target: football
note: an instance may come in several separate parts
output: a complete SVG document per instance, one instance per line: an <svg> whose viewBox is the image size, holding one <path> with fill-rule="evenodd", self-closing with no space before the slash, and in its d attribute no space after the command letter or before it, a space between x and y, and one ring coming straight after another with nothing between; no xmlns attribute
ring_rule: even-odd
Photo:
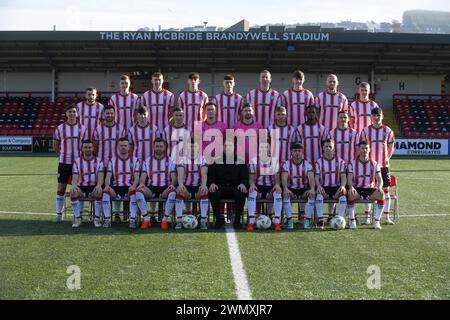
<svg viewBox="0 0 450 320"><path fill-rule="evenodd" d="M256 220L256 225L258 229L269 229L271 225L271 219L266 215L259 215L257 219Z"/></svg>
<svg viewBox="0 0 450 320"><path fill-rule="evenodd" d="M197 227L198 223L197 218L193 215L187 215L183 217L182 220L183 227L186 229L194 229Z"/></svg>
<svg viewBox="0 0 450 320"><path fill-rule="evenodd" d="M344 229L346 225L346 223L345 218L344 218L341 216L337 216L333 218L332 218L330 222L330 227L333 229L337 230Z"/></svg>

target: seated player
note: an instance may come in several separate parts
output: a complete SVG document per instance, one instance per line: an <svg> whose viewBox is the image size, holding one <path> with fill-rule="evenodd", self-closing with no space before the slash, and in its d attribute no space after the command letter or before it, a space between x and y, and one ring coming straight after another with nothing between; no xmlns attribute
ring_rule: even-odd
<svg viewBox="0 0 450 320"><path fill-rule="evenodd" d="M334 141L330 139L326 139L323 143L323 156L318 159L315 164L316 201L316 209L318 217L318 224L319 228L323 229L323 203L324 199L330 199L339 200L338 214L344 218L347 204L346 193L346 169L345 162L335 155L334 145ZM329 221L333 215L334 205L329 207ZM352 227L351 222L349 227Z"/></svg>
<svg viewBox="0 0 450 320"><path fill-rule="evenodd" d="M291 144L290 148L291 152L291 159L284 163L281 174L283 189L283 207L285 211L288 223L288 229L294 229L294 223L292 219L292 211L290 199L307 199L306 212L304 223L304 229L310 229L310 221L313 213L315 201L315 188L314 171L312 165L305 159L303 159L303 145L299 142Z"/></svg>
<svg viewBox="0 0 450 320"><path fill-rule="evenodd" d="M178 222L177 223L175 229L181 229L183 226L180 220L182 216L184 203L184 199L200 199L200 208L201 216L200 227L203 231L207 229L207 225L206 221L209 202L208 197L207 179L208 169L204 159L200 153L200 148L199 144L192 140L190 146L190 152L188 152L188 156L177 166L177 178L178 184L175 210ZM161 226L163 229L167 229L167 222L168 216L165 215Z"/></svg>
<svg viewBox="0 0 450 320"><path fill-rule="evenodd" d="M130 153L130 144L127 138L123 137L118 140L118 156L112 158L109 162L105 182L105 186L103 192L103 210L106 221L110 221L111 213L111 199L118 200L129 197L130 201L130 215L129 226L132 230L137 227L135 221L137 212L136 189L139 182L139 177L140 165ZM115 210L115 217L119 216L120 203L117 201L119 204L114 206ZM104 227L110 227L105 221Z"/></svg>
<svg viewBox="0 0 450 320"><path fill-rule="evenodd" d="M153 148L154 150L153 156L146 159L142 166L139 183L136 193L136 198L138 207L141 212L144 219L141 229L147 229L151 227L150 216L147 214L146 199L158 198L163 199L167 199L165 205L165 215L169 215L173 209L175 204L176 191L175 184L175 178L173 174L175 170L175 166L166 153L166 142L162 138L157 137L154 142Z"/></svg>
<svg viewBox="0 0 450 320"><path fill-rule="evenodd" d="M362 199L367 199L376 201L377 204L375 218L373 224L373 229L381 229L380 220L383 211L384 203L384 196L382 187L383 181L381 174L380 168L376 161L370 159L370 146L367 141L360 141L358 145L359 153L358 157L348 165L348 207L349 211L350 225L354 224L354 228L356 228L355 217L355 200Z"/></svg>
<svg viewBox="0 0 450 320"><path fill-rule="evenodd" d="M81 226L82 222L81 212L83 210L79 200L89 197L94 197L95 201L94 221L94 225L96 228L101 227L100 217L102 206L102 187L104 180L104 169L103 164L99 159L94 156L94 145L92 141L87 139L82 142L82 152L81 157L76 159L73 166L72 183L72 187L70 192L72 205L74 216L74 220L72 227L77 228ZM107 227L109 222L105 219L106 228Z"/></svg>
<svg viewBox="0 0 450 320"><path fill-rule="evenodd" d="M279 163L277 160L271 162L270 152L268 143L260 143L259 158L256 164L249 164L249 183L248 206L248 220L247 231L254 231L256 204L257 197L258 198L273 200L273 207L275 214L274 229L278 231L282 231L280 221L282 206L282 191L280 186ZM269 213L272 208L270 208Z"/></svg>

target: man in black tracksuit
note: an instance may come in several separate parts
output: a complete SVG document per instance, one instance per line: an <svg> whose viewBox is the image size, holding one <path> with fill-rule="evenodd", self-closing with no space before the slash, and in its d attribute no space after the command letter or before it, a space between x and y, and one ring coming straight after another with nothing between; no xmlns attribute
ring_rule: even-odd
<svg viewBox="0 0 450 320"><path fill-rule="evenodd" d="M242 215L248 191L249 173L247 165L241 161L242 164L237 164L236 156L231 154L228 155L228 162L224 151L223 158L216 158L213 163L208 166L208 180L207 184L209 189L209 196L216 221L215 228L221 228L224 224L224 218L220 213L220 199L234 199L235 201L236 214L234 224L234 228L241 228L240 218ZM232 150L231 152L235 154L234 149L234 143L230 142L226 142L224 146L225 150ZM226 164L232 159L234 159L234 163Z"/></svg>

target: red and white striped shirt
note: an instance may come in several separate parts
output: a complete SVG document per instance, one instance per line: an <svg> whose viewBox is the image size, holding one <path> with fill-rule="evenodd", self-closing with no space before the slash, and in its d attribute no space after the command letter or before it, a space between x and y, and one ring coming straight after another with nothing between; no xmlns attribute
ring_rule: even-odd
<svg viewBox="0 0 450 320"><path fill-rule="evenodd" d="M160 159L156 159L153 154L152 157L145 160L142 167L142 172L144 169L147 174L148 180L148 185L151 186L162 187L167 186L171 183L171 178L170 174L175 171L175 167L173 163L168 156L166 156Z"/></svg>
<svg viewBox="0 0 450 320"><path fill-rule="evenodd" d="M205 121L205 112L204 107L208 100L208 96L204 91L200 90L194 93L186 90L181 92L178 98L178 105L184 112L184 122L188 129L194 133L195 121Z"/></svg>
<svg viewBox="0 0 450 320"><path fill-rule="evenodd" d="M82 101L77 104L78 112L81 125L86 126L88 136L91 140L93 138L94 130L101 122L104 118L104 107L100 102L95 102L92 104L88 104L87 101Z"/></svg>
<svg viewBox="0 0 450 320"><path fill-rule="evenodd" d="M308 172L314 172L312 165L308 161L304 159L298 164L291 160L285 162L283 167L283 171L288 173L288 179L289 187L293 189L300 189L307 188L309 185L308 176Z"/></svg>
<svg viewBox="0 0 450 320"><path fill-rule="evenodd" d="M255 176L255 185L260 186L273 186L275 182L274 176L279 172L279 161L275 160L276 161L269 161L265 163L258 161L257 164L249 164L249 173Z"/></svg>
<svg viewBox="0 0 450 320"><path fill-rule="evenodd" d="M133 156L130 156L126 159L122 159L118 156L112 158L109 162L108 167L108 172L112 173L112 181L111 185L115 187L123 187L128 186L128 187L132 185L134 181L134 173L140 170L140 165L138 161L135 161Z"/></svg>
<svg viewBox="0 0 450 320"><path fill-rule="evenodd" d="M96 157L94 157L90 160L85 160L83 155L75 160L73 167L73 174L78 175L77 186L95 186L97 183L97 177L98 173L103 171L104 169L103 163Z"/></svg>
<svg viewBox="0 0 450 320"><path fill-rule="evenodd" d="M308 160L310 163L314 163L322 154L322 141L328 137L328 134L324 126L323 126L318 123L311 125L304 123L297 128L297 134L300 141L304 147L304 159Z"/></svg>
<svg viewBox="0 0 450 320"><path fill-rule="evenodd" d="M169 125L164 129L163 135L164 133L164 138L167 143L167 155L173 159L173 154L178 154L179 157L183 157L183 154L185 146L190 140L193 136L190 130L183 126L179 128Z"/></svg>
<svg viewBox="0 0 450 320"><path fill-rule="evenodd" d="M290 157L290 146L291 142L295 141L297 137L297 133L296 128L291 126L292 125L287 125L283 127L279 126L274 122L271 126L269 134L270 134L271 148L271 153L273 157L278 150L278 159L282 162L287 161Z"/></svg>
<svg viewBox="0 0 450 320"><path fill-rule="evenodd" d="M376 102L372 100L366 101L368 102L363 102L359 100L355 100L350 107L350 116L354 118L354 129L359 133L366 127L372 124L371 111L375 108L379 107Z"/></svg>
<svg viewBox="0 0 450 320"><path fill-rule="evenodd" d="M163 91L158 92L152 91L154 90L149 90L142 95L140 102L141 106L145 106L148 108L149 112L150 123L156 126L161 132L168 124L169 126L170 113L173 109L175 105L175 97L173 93L165 89L161 90Z"/></svg>
<svg viewBox="0 0 450 320"><path fill-rule="evenodd" d="M324 91L316 97L316 105L320 110L320 114L319 121L327 130L331 130L339 126L339 117L338 115L339 111L345 110L348 111L348 101L346 97L343 93L339 92L335 94L331 94L326 91Z"/></svg>
<svg viewBox="0 0 450 320"><path fill-rule="evenodd" d="M54 137L59 143L59 163L68 164L73 164L76 158L80 157L81 153L81 147L82 141L88 138L87 133L87 129L78 122L72 126L68 122L60 124L55 131Z"/></svg>
<svg viewBox="0 0 450 320"><path fill-rule="evenodd" d="M351 128L343 129L335 128L329 132L329 138L335 142L335 153L336 157L343 159L347 163L352 160L356 158L356 146L359 142L359 136L355 130Z"/></svg>
<svg viewBox="0 0 450 320"><path fill-rule="evenodd" d="M315 174L319 176L320 182L322 187L336 187L340 186L341 182L340 175L346 173L346 167L344 162L341 158L334 157L330 160L326 159L322 156L316 161L315 166Z"/></svg>
<svg viewBox="0 0 450 320"><path fill-rule="evenodd" d="M150 125L148 122L145 127L141 127L136 123L128 132L128 138L134 149L133 154L136 159L137 160L142 162L153 154L153 142L160 134L156 127Z"/></svg>
<svg viewBox="0 0 450 320"><path fill-rule="evenodd" d="M134 113L139 104L139 96L131 92L127 95L122 95L119 93L117 93L110 98L108 104L115 107L116 118L116 122L122 126L126 132L134 125L136 121Z"/></svg>
<svg viewBox="0 0 450 320"><path fill-rule="evenodd" d="M246 97L246 101L252 105L254 109L256 121L260 123L264 128L268 128L274 120L275 108L280 105L282 101L278 92L271 88L265 92L258 88L256 88L248 92Z"/></svg>
<svg viewBox="0 0 450 320"><path fill-rule="evenodd" d="M364 163L359 160L360 159L355 159L349 163L348 168L348 173L353 173L353 186L356 188L376 188L376 174L380 172L380 168L378 164L374 161L370 159L368 162Z"/></svg>
<svg viewBox="0 0 450 320"><path fill-rule="evenodd" d="M306 122L306 109L307 107L315 104L314 96L309 90L305 89L298 91L291 89L287 89L282 95L282 100L284 105L287 109L287 121L291 126L297 127L305 122Z"/></svg>
<svg viewBox="0 0 450 320"><path fill-rule="evenodd" d="M393 153L394 149L394 133L388 126L384 125L378 129L373 127L373 125L369 125L368 127L364 128L360 135L360 141L368 141L370 144L370 158L378 163L382 167L389 167L389 161ZM389 145L393 145L390 154L388 148Z"/></svg>
<svg viewBox="0 0 450 320"><path fill-rule="evenodd" d="M113 126L110 127L105 125L105 123L101 123L95 130L93 139L98 142L98 155L100 159L104 164L108 164L111 159L119 153L117 149L118 145L118 140L126 135L126 131L124 129L121 125L117 123Z"/></svg>
<svg viewBox="0 0 450 320"><path fill-rule="evenodd" d="M232 95L228 95L223 92L213 97L213 102L215 102L217 106L217 120L225 123L227 129L231 129L234 125L238 118L239 113L244 101L242 96L237 93L233 93Z"/></svg>
<svg viewBox="0 0 450 320"><path fill-rule="evenodd" d="M184 183L186 186L200 186L201 182L201 172L202 168L207 166L205 161L203 157L198 161L197 159L193 159L189 158L185 159L181 165L183 166L185 170Z"/></svg>

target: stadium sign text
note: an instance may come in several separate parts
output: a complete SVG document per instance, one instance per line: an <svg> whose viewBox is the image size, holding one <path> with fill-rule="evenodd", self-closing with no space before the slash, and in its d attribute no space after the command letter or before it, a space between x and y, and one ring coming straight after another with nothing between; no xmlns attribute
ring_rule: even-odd
<svg viewBox="0 0 450 320"><path fill-rule="evenodd" d="M5 137L0 137L0 153L30 153L33 151L32 148L32 137L9 136L3 136Z"/></svg>
<svg viewBox="0 0 450 320"><path fill-rule="evenodd" d="M150 32L137 31L135 32L109 32L104 31L99 32L101 40L105 40L109 41L113 40L118 41L330 41L330 34L325 32L285 32L281 33L271 32L174 32L170 31Z"/></svg>
<svg viewBox="0 0 450 320"><path fill-rule="evenodd" d="M449 140L418 139L397 139L395 142L395 146L394 155L432 156L445 156L449 155Z"/></svg>

